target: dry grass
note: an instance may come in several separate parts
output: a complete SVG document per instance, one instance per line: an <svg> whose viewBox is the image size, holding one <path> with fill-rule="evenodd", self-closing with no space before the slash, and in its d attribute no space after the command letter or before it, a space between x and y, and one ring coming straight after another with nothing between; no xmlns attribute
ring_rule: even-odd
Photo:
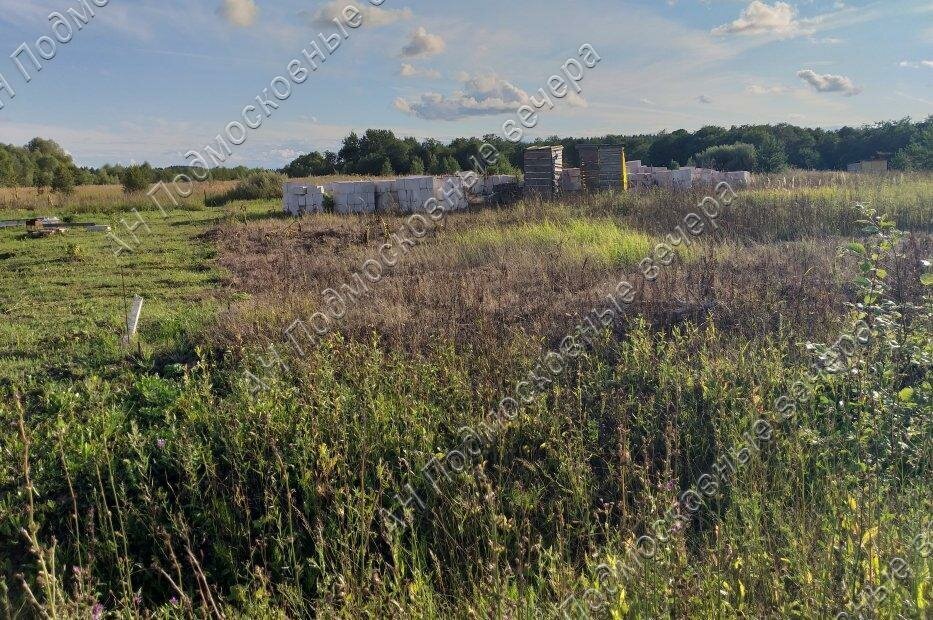
<svg viewBox="0 0 933 620"><path fill-rule="evenodd" d="M799 337L812 337L826 329L847 297L841 283L853 275L835 258L840 239L810 239L764 245L710 237L695 241L687 260L677 260L654 282L648 282L637 264L660 238L636 232L621 233L626 224L593 220L584 226L578 218L564 214L563 223L553 207L538 210L531 206L516 211L494 211L450 216L447 228L423 240L417 249L384 276L358 304L352 304L338 329L351 338L367 341L374 332L401 350L424 350L443 340L491 353L506 343L520 342L534 348L560 339L574 322L595 307L605 306L605 297L624 276L638 289L630 314L645 316L658 327L704 317L711 310L721 326L743 330L748 336L785 330ZM329 216L307 218L283 233L283 223L264 221L221 226L214 234L220 250L222 267L231 274L230 288L249 293L251 299L233 306L210 339L235 345L283 342L282 331L295 320L323 310L323 290L348 284L366 259L376 257L386 230L396 231L402 219L350 219ZM585 231L591 226L606 227L605 245L551 242L568 224Z"/></svg>
<svg viewBox="0 0 933 620"><path fill-rule="evenodd" d="M51 213L59 214L108 213L130 211L135 208L140 211L149 211L157 208L146 192L126 194L120 185L105 185L77 186L74 193L69 196L43 190L41 193L34 188L0 188L0 208L12 211L47 214ZM178 195L179 207L183 209L202 208L206 197L221 194L236 185L235 181L198 183L190 197L183 198ZM169 200L162 197L165 206L169 207Z"/></svg>

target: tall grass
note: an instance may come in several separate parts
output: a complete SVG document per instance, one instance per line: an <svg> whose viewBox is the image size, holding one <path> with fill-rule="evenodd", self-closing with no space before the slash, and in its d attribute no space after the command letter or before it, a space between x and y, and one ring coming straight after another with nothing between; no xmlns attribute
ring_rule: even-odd
<svg viewBox="0 0 933 620"><path fill-rule="evenodd" d="M73 331L74 319L118 305L107 247L88 244L81 263L57 240L25 240L0 230L12 276L0 290L20 333L37 335L12 354L34 357L28 372L0 373L0 456L0 609L9 616L518 618L561 617L564 601L593 589L608 595L595 617L667 618L834 617L839 611L916 618L929 616L933 445L930 367L929 239L921 234L896 239L888 220L845 224L833 215L813 220L813 230L852 230L859 240L806 239L789 228L792 210L757 215L761 230L740 227L753 221L740 202L722 214L721 232L651 285L638 280L638 304L553 372L536 368L546 348L557 345L583 312L605 301L605 289L689 208L665 194L603 195L566 205L524 203L508 210L453 215L444 229L426 238L342 319L344 328L304 346L304 357L280 346L281 366L265 346L302 313L321 309L321 288L338 286L396 230L395 218L309 217L296 222L227 220L206 236L190 222L168 221L136 257L138 282L152 277L165 300L155 314L211 294L201 288L220 275L208 252L215 242L237 299L210 329L173 341L169 350L108 351L91 359L89 342L113 324ZM831 361L829 346L859 318L869 321L872 336L849 356L845 372L818 375L788 423L775 423L775 433L632 573L607 582L599 564L616 565L723 454L735 459L751 426L817 364ZM462 428L482 423L522 378L538 383L538 396L449 476L424 467L463 444ZM408 484L425 503L408 507L400 528L381 510L398 511ZM68 266L57 287L36 284L47 264ZM652 314L652 305L694 305L700 313ZM74 311L55 320L54 302L76 298ZM20 281L30 297L25 304L12 299ZM147 337L158 336L161 322L143 326ZM893 574L893 558L902 558L908 570ZM54 355L35 343L55 341ZM885 598L869 594L883 584Z"/></svg>
<svg viewBox="0 0 933 620"><path fill-rule="evenodd" d="M107 186L77 186L73 195L65 195L44 191L40 193L34 188L0 188L0 209L14 213L5 215L12 217L17 213L21 214L60 215L98 213L118 213L129 212L135 209L142 212L156 210L159 206L144 192L126 194L120 185ZM205 199L226 192L237 183L233 181L227 182L208 182L196 184L190 196L186 197L175 194L179 209L194 209L203 208ZM165 208L176 208L162 191L157 195Z"/></svg>
<svg viewBox="0 0 933 620"><path fill-rule="evenodd" d="M653 245L652 240L648 235L637 231L623 229L613 220L571 219L563 222L547 221L523 224L507 228L482 227L466 231L455 238L455 252L469 265L516 259L516 252L539 254L559 254L575 263L591 260L604 265L634 265L650 253Z"/></svg>

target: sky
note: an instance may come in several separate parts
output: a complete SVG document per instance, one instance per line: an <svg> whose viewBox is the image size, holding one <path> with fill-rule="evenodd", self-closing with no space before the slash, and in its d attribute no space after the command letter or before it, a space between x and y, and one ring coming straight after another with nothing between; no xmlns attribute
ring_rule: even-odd
<svg viewBox="0 0 933 620"><path fill-rule="evenodd" d="M505 121L519 122L518 109L529 102L571 58L583 63L578 50L588 43L600 58L565 96L544 103L526 137L652 133L662 130L779 122L830 128L933 114L933 2L926 0L572 0L457 0L0 0L0 72L9 86L0 92L0 142L22 145L36 135L56 140L82 165L149 162L156 166L184 163L187 151L203 152L233 122L243 123L243 110L287 72L293 59L306 67L301 50L339 30L332 19L354 4L363 23L340 34L341 44L304 82L290 84L290 92L255 129L231 133L241 144L232 145L224 165L281 167L303 152L338 148L343 136L371 128L390 129L403 136L448 140L462 136L503 135ZM84 1L95 13L82 28L51 30L50 13L85 12ZM17 55L32 78L28 83L10 56L25 42L44 68L38 73L24 51ZM49 42L34 43L45 35L62 39L49 61Z"/></svg>

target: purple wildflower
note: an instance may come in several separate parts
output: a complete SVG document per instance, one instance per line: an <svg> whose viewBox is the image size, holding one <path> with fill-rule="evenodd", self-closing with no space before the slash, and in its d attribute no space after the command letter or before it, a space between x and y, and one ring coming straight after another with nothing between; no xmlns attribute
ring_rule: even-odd
<svg viewBox="0 0 933 620"><path fill-rule="evenodd" d="M156 444L159 449L164 449L166 445L166 440L163 438L159 438L156 440Z"/></svg>
<svg viewBox="0 0 933 620"><path fill-rule="evenodd" d="M174 606L176 606L178 605L178 601L177 597L173 596L170 599L170 604Z"/></svg>
<svg viewBox="0 0 933 620"><path fill-rule="evenodd" d="M91 615L93 620L99 620L103 617L104 608L101 603L95 603L92 609Z"/></svg>

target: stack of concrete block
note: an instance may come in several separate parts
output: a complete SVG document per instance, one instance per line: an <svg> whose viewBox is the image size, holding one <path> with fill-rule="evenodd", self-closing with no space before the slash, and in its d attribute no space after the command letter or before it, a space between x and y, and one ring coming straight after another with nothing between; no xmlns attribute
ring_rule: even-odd
<svg viewBox="0 0 933 620"><path fill-rule="evenodd" d="M375 188L375 210L380 213L391 212L397 212L401 210L396 187L397 180L393 179L391 180L378 180L374 182Z"/></svg>
<svg viewBox="0 0 933 620"><path fill-rule="evenodd" d="M650 173L642 172L629 172L629 185L631 189L639 190L648 188L652 186L652 176Z"/></svg>
<svg viewBox="0 0 933 620"><path fill-rule="evenodd" d="M512 175L500 175L472 176L473 183L472 186L467 186L467 175L461 174L464 179L464 184L471 195L480 196L489 196L495 194L496 188L503 185L512 184L517 184L517 177Z"/></svg>
<svg viewBox="0 0 933 620"><path fill-rule="evenodd" d="M671 171L672 187L676 190L685 191L693 188L693 170L690 168L681 168L677 170Z"/></svg>
<svg viewBox="0 0 933 620"><path fill-rule="evenodd" d="M428 176L413 176L395 179L395 192L400 211L407 213L412 212L423 212L429 207L425 205L430 199L435 198L434 187L434 177Z"/></svg>
<svg viewBox="0 0 933 620"><path fill-rule="evenodd" d="M339 214L365 214L374 213L376 208L376 190L375 183L371 181L361 182L339 182L330 184L325 188L333 194L335 212Z"/></svg>
<svg viewBox="0 0 933 620"><path fill-rule="evenodd" d="M748 188L751 182L751 173L747 171L739 171L735 172L729 172L723 173L725 178L724 180L734 188Z"/></svg>
<svg viewBox="0 0 933 620"><path fill-rule="evenodd" d="M285 182L283 189L283 211L294 216L298 216L310 213L319 213L323 211L324 189L322 186L318 186L310 185L298 182Z"/></svg>
<svg viewBox="0 0 933 620"><path fill-rule="evenodd" d="M673 189L674 185L673 180L673 171L665 168L662 168L651 174L654 186L666 189Z"/></svg>
<svg viewBox="0 0 933 620"><path fill-rule="evenodd" d="M469 205L467 194L467 189L464 179L461 175L448 175L433 178L434 196L440 205L442 205L446 211L454 211L467 209Z"/></svg>
<svg viewBox="0 0 933 620"><path fill-rule="evenodd" d="M555 196L559 190L560 177L563 169L563 146L541 146L527 148L524 153L525 195L536 195L548 198Z"/></svg>
<svg viewBox="0 0 933 620"><path fill-rule="evenodd" d="M577 168L565 168L562 172L560 182L560 188L562 192L578 192L582 191L583 187L581 169Z"/></svg>

